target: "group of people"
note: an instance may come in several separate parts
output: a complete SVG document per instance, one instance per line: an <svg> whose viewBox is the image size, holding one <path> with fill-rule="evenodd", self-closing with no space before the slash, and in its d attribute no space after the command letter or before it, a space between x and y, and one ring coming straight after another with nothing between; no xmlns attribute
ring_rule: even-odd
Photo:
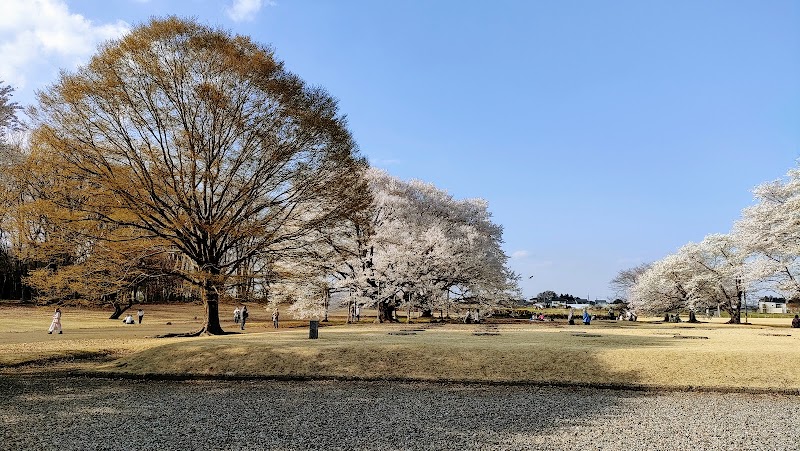
<svg viewBox="0 0 800 451"><path fill-rule="evenodd" d="M553 318L549 318L543 313L538 314L540 315L536 315L536 313L535 313L531 316L530 321L545 321L550 320L548 321L553 321Z"/></svg>
<svg viewBox="0 0 800 451"><path fill-rule="evenodd" d="M52 318L51 324L48 330L48 334L52 334L53 332L57 332L59 334L63 334L63 331L61 322L62 312L59 306L54 311ZM122 321L125 324L136 324L132 314L128 313ZM143 309L137 310L138 324L141 324L143 319L144 313Z"/></svg>
<svg viewBox="0 0 800 451"><path fill-rule="evenodd" d="M584 325L590 325L594 317L588 313L588 309L584 308L583 310L582 319ZM570 308L567 319L569 325L575 325L574 314L574 308Z"/></svg>
<svg viewBox="0 0 800 451"><path fill-rule="evenodd" d="M241 307L236 307L234 311L234 321L236 324L240 324L241 330L244 330L246 321L249 316L248 308L243 304ZM59 335L63 333L61 322L62 310L57 307L54 312L48 332L49 335L56 331ZM277 308L272 312L273 327L277 329L279 326L279 312ZM122 321L125 324L136 324L132 314L128 313ZM138 324L141 324L143 319L144 313L143 309L137 310Z"/></svg>
<svg viewBox="0 0 800 451"><path fill-rule="evenodd" d="M682 322L682 320L679 315L679 313L673 314L665 313L665 318L664 316L663 322L668 323L678 323Z"/></svg>
<svg viewBox="0 0 800 451"><path fill-rule="evenodd" d="M249 316L248 308L243 304L241 307L236 307L233 312L233 319L235 324L240 324L241 330L244 330L246 321ZM273 327L277 329L279 326L279 312L277 308L272 312L272 317Z"/></svg>
<svg viewBox="0 0 800 451"><path fill-rule="evenodd" d="M133 318L132 314L128 313L124 319L122 320L124 324L135 324L134 318ZM141 324L143 319L144 313L142 309L139 309L137 313L138 319L138 324Z"/></svg>
<svg viewBox="0 0 800 451"><path fill-rule="evenodd" d="M52 334L53 332L57 332L62 335L64 331L61 327L61 308L56 306L56 309L53 313L53 319L50 323L50 328L46 330L48 334ZM136 324L136 320L135 322L132 314L128 313L122 320L123 324ZM140 309L136 313L136 315L139 319L139 324L142 324L142 318L144 318L144 310Z"/></svg>
<svg viewBox="0 0 800 451"><path fill-rule="evenodd" d="M235 323L240 325L242 330L244 330L246 321L249 315L246 305L240 307L235 307L233 314ZM63 333L62 329L61 320L62 313L60 308L56 308L52 317L52 321L47 334L51 334L56 331L59 335ZM464 320L465 323L479 322L479 315L477 311L473 312L469 309L466 314ZM637 321L636 315L629 311L624 314L620 314L617 320L622 320ZM582 318L584 325L590 325L593 318L584 307ZM279 328L279 312L277 308L272 313L273 328ZM677 314L673 316L665 314L664 322L680 322L681 320ZM531 316L531 321L544 321L548 319L542 312L538 316L535 314ZM791 324L791 328L800 328L800 316L795 315ZM129 313L122 321L126 324L135 324L134 317ZM574 309L571 307L568 315L568 324L574 325ZM142 323L144 313L142 309L137 310L138 324Z"/></svg>
<svg viewBox="0 0 800 451"><path fill-rule="evenodd" d="M638 317L636 314L629 310L624 311L620 313L620 314L617 318L618 321L637 321Z"/></svg>
<svg viewBox="0 0 800 451"><path fill-rule="evenodd" d="M463 320L465 324L474 323L479 323L480 321L480 314L479 310L475 310L474 313L472 309L468 309L465 315Z"/></svg>
<svg viewBox="0 0 800 451"><path fill-rule="evenodd" d="M244 304L240 307L236 307L233 312L234 322L240 325L241 330L244 330L247 318L249 317L249 313L247 308Z"/></svg>

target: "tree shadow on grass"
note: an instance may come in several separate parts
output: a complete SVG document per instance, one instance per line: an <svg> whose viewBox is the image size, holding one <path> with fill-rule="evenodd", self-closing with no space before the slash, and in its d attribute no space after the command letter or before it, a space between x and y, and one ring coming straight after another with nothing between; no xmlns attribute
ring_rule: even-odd
<svg viewBox="0 0 800 451"><path fill-rule="evenodd" d="M0 377L0 408L5 425L4 444L19 449L84 449L93 444L103 449L124 449L130 445L142 449L365 449L388 450L426 449L521 449L586 448L579 428L619 416L631 400L646 393L637 391L604 389L563 380L554 385L517 383L442 383L393 380L375 381L276 381L272 380L177 382L84 378ZM599 380L620 380L589 352L580 358L580 370ZM632 341L635 346L664 346L672 340L665 337L641 337ZM598 332L599 337L569 337L568 340L607 340L602 347L622 345ZM626 374L624 378L629 380L636 375ZM422 360L423 365L436 363Z"/></svg>
<svg viewBox="0 0 800 451"><path fill-rule="evenodd" d="M74 378L32 378L0 377L0 416L3 422L3 446L12 449L275 449L292 450L315 449L407 450L564 449L689 449L724 449L726 444L745 449L755 445L781 450L773 432L750 429L749 441L726 442L730 437L697 427L697 421L713 417L712 426L719 426L728 412L740 426L740 404L757 418L759 411L780 413L773 421L790 418L797 400L772 396L748 405L746 399L731 400L719 394L692 394L704 398L693 401L684 394L663 394L594 388L472 384L341 381L209 381L193 382Z"/></svg>

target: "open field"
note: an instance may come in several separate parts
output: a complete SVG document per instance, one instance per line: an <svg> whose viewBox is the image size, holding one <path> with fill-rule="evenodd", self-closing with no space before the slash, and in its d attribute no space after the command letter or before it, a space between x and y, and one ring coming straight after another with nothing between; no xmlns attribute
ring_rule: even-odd
<svg viewBox="0 0 800 451"><path fill-rule="evenodd" d="M191 330L199 326L202 306L147 306L143 325L127 325L107 319L108 311L63 309L64 335L47 335L50 309L27 307L0 307L0 369L7 374L65 370L98 374L143 377L172 377L393 379L423 381L458 381L579 384L630 387L800 392L800 332L789 328L787 319L755 318L751 326L731 326L715 322L696 324L664 324L646 321L632 322L596 321L590 326L569 326L560 322L510 321L506 323L476 325L423 323L380 325L366 321L355 325L337 325L320 328L320 340L309 340L305 322L283 322L278 332L271 328L268 311L253 307L245 333L214 337L157 339L158 334ZM223 328L234 330L232 320L223 318Z"/></svg>

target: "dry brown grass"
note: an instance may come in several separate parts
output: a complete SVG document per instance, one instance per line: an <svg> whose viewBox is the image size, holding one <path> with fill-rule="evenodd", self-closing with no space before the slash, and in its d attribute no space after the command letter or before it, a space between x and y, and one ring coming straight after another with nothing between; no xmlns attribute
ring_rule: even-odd
<svg viewBox="0 0 800 451"><path fill-rule="evenodd" d="M151 337L168 332L187 331L200 326L201 306L147 306L144 324L131 326L106 319L109 313L92 310L64 311L65 335L46 335L50 309L31 308L0 308L0 365L7 371L29 371L20 364L37 363L33 371L64 367L122 375L155 375L257 377L393 378L423 380L577 383L669 387L700 387L722 389L800 390L800 332L787 327L787 319L754 318L752 326L732 326L714 322L695 325L598 321L589 326L568 326L562 323L529 323L524 321L496 326L455 324L439 326L417 324L383 325L365 323L321 328L319 340L309 340L307 327L272 330L268 311L252 307L246 334L184 339L159 339ZM65 357L76 362L47 363ZM233 330L233 322L225 318L224 327Z"/></svg>

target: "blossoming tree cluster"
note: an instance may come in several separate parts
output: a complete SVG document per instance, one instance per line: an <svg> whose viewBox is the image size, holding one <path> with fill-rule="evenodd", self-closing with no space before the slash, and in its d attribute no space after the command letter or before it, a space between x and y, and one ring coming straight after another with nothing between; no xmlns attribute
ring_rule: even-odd
<svg viewBox="0 0 800 451"><path fill-rule="evenodd" d="M340 302L353 306L377 308L379 321L391 321L397 309L413 309L429 315L437 310L441 316L457 309L489 310L504 300L518 297L517 276L506 267L508 258L502 249L502 227L492 222L486 201L481 199L458 200L434 185L418 181L404 181L372 167L366 174L373 200L371 207L353 219L337 236L338 242L331 247L339 249L338 258L328 258L330 264L324 280L310 285L325 286ZM319 297L305 296L306 302L295 303L294 314L306 316L320 316L322 306L316 301Z"/></svg>
<svg viewBox="0 0 800 451"><path fill-rule="evenodd" d="M638 311L656 313L679 309L692 309L719 308L729 314L731 323L739 323L747 291L767 291L779 294L789 299L800 299L800 193L800 169L796 168L789 171L786 178L762 184L754 189L755 205L745 208L729 234L711 234L698 243L689 243L674 253L650 265L629 288L630 305Z"/></svg>

